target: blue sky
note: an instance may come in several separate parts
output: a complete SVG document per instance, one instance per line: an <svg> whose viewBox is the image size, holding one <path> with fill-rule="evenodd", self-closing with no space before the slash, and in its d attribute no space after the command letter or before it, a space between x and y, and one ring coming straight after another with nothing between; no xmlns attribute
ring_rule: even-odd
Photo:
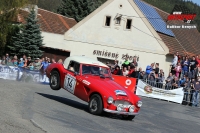
<svg viewBox="0 0 200 133"><path fill-rule="evenodd" d="M192 0L193 2L198 4L199 6L200 4L200 0Z"/></svg>

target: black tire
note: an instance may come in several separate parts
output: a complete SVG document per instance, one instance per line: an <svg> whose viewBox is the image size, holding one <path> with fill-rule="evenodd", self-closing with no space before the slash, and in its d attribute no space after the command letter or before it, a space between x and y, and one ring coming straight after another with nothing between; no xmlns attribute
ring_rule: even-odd
<svg viewBox="0 0 200 133"><path fill-rule="evenodd" d="M60 75L58 71L53 70L51 73L50 78L49 82L50 80L50 86L52 90L60 90L61 89L60 84ZM56 79L57 80L54 79L55 77Z"/></svg>
<svg viewBox="0 0 200 133"><path fill-rule="evenodd" d="M122 119L125 120L130 120L130 121L136 117L133 115L126 116L122 115Z"/></svg>
<svg viewBox="0 0 200 133"><path fill-rule="evenodd" d="M96 94L92 95L92 97L90 99L88 107L89 108L89 112L94 115L101 115L103 111L103 109L102 98L97 94Z"/></svg>

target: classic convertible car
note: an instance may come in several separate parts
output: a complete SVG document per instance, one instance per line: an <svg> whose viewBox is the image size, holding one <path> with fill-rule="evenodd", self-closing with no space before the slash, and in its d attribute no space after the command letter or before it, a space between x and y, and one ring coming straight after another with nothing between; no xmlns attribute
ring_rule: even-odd
<svg viewBox="0 0 200 133"><path fill-rule="evenodd" d="M115 82L112 77L110 70L108 66L96 60L88 58L84 56L73 56L65 59L64 63L60 64L54 63L50 64L46 70L46 74L49 79L51 89L56 90L63 88L77 97L89 103L88 107L91 114L98 115L102 114L103 111L115 114L121 115L123 119L132 120L138 113L142 105L140 98L130 91L124 87Z"/></svg>

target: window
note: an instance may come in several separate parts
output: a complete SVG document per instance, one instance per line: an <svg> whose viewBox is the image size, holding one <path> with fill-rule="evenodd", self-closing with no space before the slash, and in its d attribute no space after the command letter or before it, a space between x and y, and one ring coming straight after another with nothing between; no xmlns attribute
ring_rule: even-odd
<svg viewBox="0 0 200 133"><path fill-rule="evenodd" d="M126 28L127 29L131 29L132 23L132 19L127 19Z"/></svg>
<svg viewBox="0 0 200 133"><path fill-rule="evenodd" d="M106 16L105 26L110 26L111 16Z"/></svg>
<svg viewBox="0 0 200 133"><path fill-rule="evenodd" d="M71 60L68 67L68 71L69 69L70 71L79 73L80 68L80 64L76 62L72 61Z"/></svg>
<svg viewBox="0 0 200 133"><path fill-rule="evenodd" d="M116 23L118 25L120 25L121 19L121 17L117 17L116 20L115 24Z"/></svg>

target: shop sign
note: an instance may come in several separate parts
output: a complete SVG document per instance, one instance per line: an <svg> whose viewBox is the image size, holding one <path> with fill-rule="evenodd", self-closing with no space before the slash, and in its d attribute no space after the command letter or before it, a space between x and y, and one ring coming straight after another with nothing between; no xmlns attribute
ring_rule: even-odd
<svg viewBox="0 0 200 133"><path fill-rule="evenodd" d="M103 57L111 58L118 59L120 57L118 53L115 53L106 51L94 50L93 53L93 55L95 55ZM136 57L138 61L139 57L140 56L135 56L137 55L133 56L126 54L122 54L121 57L122 60L128 59L128 60L132 61L134 57Z"/></svg>

